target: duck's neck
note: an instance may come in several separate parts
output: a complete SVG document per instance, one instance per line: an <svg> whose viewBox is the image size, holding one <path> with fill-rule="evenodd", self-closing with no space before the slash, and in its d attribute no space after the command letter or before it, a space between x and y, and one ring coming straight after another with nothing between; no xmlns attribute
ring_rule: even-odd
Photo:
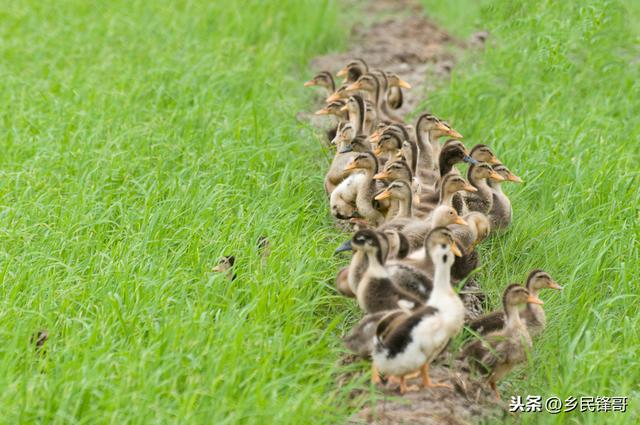
<svg viewBox="0 0 640 425"><path fill-rule="evenodd" d="M475 179L471 176L468 176L470 184L479 190L475 193L483 198L491 198L492 193L491 188L487 182L486 178L479 179Z"/></svg>
<svg viewBox="0 0 640 425"><path fill-rule="evenodd" d="M355 294L357 290L358 284L367 268L368 263L367 258L364 252L360 251L354 251L351 262L349 266L348 273L348 283L351 290Z"/></svg>
<svg viewBox="0 0 640 425"><path fill-rule="evenodd" d="M432 302L437 303L439 298L451 296L455 294L451 285L451 266L443 262L442 258L432 259L434 263L433 291L428 303ZM442 255L453 255L452 253Z"/></svg>
<svg viewBox="0 0 640 425"><path fill-rule="evenodd" d="M487 184L492 190L494 192L498 194L503 194L502 186L502 182L491 181L487 180Z"/></svg>
<svg viewBox="0 0 640 425"><path fill-rule="evenodd" d="M432 170L434 166L433 161L433 149L429 140L424 140L426 139L418 124L416 127L416 137L418 152L419 162L419 166L424 168L428 170ZM427 134L427 139L428 139L428 132Z"/></svg>
<svg viewBox="0 0 640 425"><path fill-rule="evenodd" d="M439 140L439 133L436 129L431 131L427 132L427 137L430 145L432 149L432 155L436 157L439 155L441 148Z"/></svg>
<svg viewBox="0 0 640 425"><path fill-rule="evenodd" d="M536 304L528 303L526 309L536 317L540 321L544 321L545 317L544 316L544 310L541 305ZM538 299L539 289L537 288L528 288L529 294Z"/></svg>
<svg viewBox="0 0 640 425"><path fill-rule="evenodd" d="M525 327L520 317L519 311L517 306L508 306L505 311L506 315L506 322L505 326L506 330L511 332L519 330L525 328Z"/></svg>
<svg viewBox="0 0 640 425"><path fill-rule="evenodd" d="M404 218L408 218L412 217L412 195L410 194L404 199L398 199L398 211L396 217Z"/></svg>
<svg viewBox="0 0 640 425"><path fill-rule="evenodd" d="M439 205L446 205L452 207L452 201L454 196L456 192L452 192L447 189L444 184L440 187Z"/></svg>

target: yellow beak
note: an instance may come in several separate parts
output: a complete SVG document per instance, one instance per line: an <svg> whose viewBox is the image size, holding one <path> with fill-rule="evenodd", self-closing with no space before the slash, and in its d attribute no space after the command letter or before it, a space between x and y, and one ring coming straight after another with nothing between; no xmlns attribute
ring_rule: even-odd
<svg viewBox="0 0 640 425"><path fill-rule="evenodd" d="M378 173L373 176L373 179L378 180L380 180L385 179L389 177L389 174L385 171Z"/></svg>
<svg viewBox="0 0 640 425"><path fill-rule="evenodd" d="M494 155L494 158L493 156L489 162L489 164L494 165L501 164L501 163Z"/></svg>
<svg viewBox="0 0 640 425"><path fill-rule="evenodd" d="M321 109L315 112L315 115L328 115L329 113L328 109L324 108Z"/></svg>
<svg viewBox="0 0 640 425"><path fill-rule="evenodd" d="M304 87L316 86L318 83L314 80L310 80L304 83Z"/></svg>
<svg viewBox="0 0 640 425"><path fill-rule="evenodd" d="M359 81L357 81L353 83L346 88L346 91L356 91L361 89L361 85Z"/></svg>
<svg viewBox="0 0 640 425"><path fill-rule="evenodd" d="M340 108L340 112L341 111L345 112L348 111L348 105L346 104Z"/></svg>
<svg viewBox="0 0 640 425"><path fill-rule="evenodd" d="M551 282L549 285L549 288L558 290L562 290L562 286L555 282Z"/></svg>
<svg viewBox="0 0 640 425"><path fill-rule="evenodd" d="M476 192L479 190L473 186L469 184L465 185L462 189L468 192Z"/></svg>
<svg viewBox="0 0 640 425"><path fill-rule="evenodd" d="M388 198L392 195L391 194L389 191L385 190L373 198L376 200L383 200Z"/></svg>
<svg viewBox="0 0 640 425"><path fill-rule="evenodd" d="M330 103L341 99L341 95L337 92L336 92L332 94L326 99L326 103Z"/></svg>
<svg viewBox="0 0 640 425"><path fill-rule="evenodd" d="M337 72L336 76L339 77L343 77L347 75L348 73L348 68L346 67Z"/></svg>
<svg viewBox="0 0 640 425"><path fill-rule="evenodd" d="M453 222L456 224L464 225L468 225L468 224L463 218L459 217Z"/></svg>
<svg viewBox="0 0 640 425"><path fill-rule="evenodd" d="M413 87L407 82L399 78L398 81L398 86L403 88L410 89Z"/></svg>
<svg viewBox="0 0 640 425"><path fill-rule="evenodd" d="M357 168L356 164L352 162L353 163L349 163L344 169L344 171L348 171L357 169Z"/></svg>
<svg viewBox="0 0 640 425"><path fill-rule="evenodd" d="M455 256L460 257L464 256L462 254L462 253L459 248L454 241L453 243L452 241L451 248L451 249Z"/></svg>
<svg viewBox="0 0 640 425"><path fill-rule="evenodd" d="M488 176L492 179L498 181L504 181L505 179L497 173L494 171Z"/></svg>
<svg viewBox="0 0 640 425"><path fill-rule="evenodd" d="M380 156L382 153L382 149L380 147L376 147L373 152L376 156Z"/></svg>
<svg viewBox="0 0 640 425"><path fill-rule="evenodd" d="M520 177L517 176L513 174L511 174L508 176L508 180L517 183L523 183L523 182Z"/></svg>
<svg viewBox="0 0 640 425"><path fill-rule="evenodd" d="M529 295L527 302L531 304L535 304L542 305L544 304L544 302L538 298L532 295Z"/></svg>

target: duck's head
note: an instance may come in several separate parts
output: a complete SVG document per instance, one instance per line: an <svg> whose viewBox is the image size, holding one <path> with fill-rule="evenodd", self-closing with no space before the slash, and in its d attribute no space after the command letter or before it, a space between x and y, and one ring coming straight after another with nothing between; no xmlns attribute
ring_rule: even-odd
<svg viewBox="0 0 640 425"><path fill-rule="evenodd" d="M397 74L393 73L388 73L387 76L389 87L398 87L408 89L412 88L412 86L407 82L401 79Z"/></svg>
<svg viewBox="0 0 640 425"><path fill-rule="evenodd" d="M480 162L476 164L471 164L468 170L468 180L471 181L476 182L483 179L490 179L495 181L500 182L504 181L504 178L494 171L492 167L488 163Z"/></svg>
<svg viewBox="0 0 640 425"><path fill-rule="evenodd" d="M346 103L346 100L343 99L339 99L334 101L330 102L324 107L315 112L315 115L333 115L341 119L346 118L347 112L342 110Z"/></svg>
<svg viewBox="0 0 640 425"><path fill-rule="evenodd" d="M224 272L230 269L234 266L235 260L235 256L231 255L227 255L229 256L224 256L219 258L217 265L212 268L213 273L214 272Z"/></svg>
<svg viewBox="0 0 640 425"><path fill-rule="evenodd" d="M388 243L384 234L370 229L363 229L365 230L360 230L354 234L351 240L351 249L354 251L361 251L367 254L374 256L378 259L379 263L383 264L386 258L388 251Z"/></svg>
<svg viewBox="0 0 640 425"><path fill-rule="evenodd" d="M350 140L339 152L341 153L356 152L360 153L369 152L371 145L369 141L367 136L363 135L358 135Z"/></svg>
<svg viewBox="0 0 640 425"><path fill-rule="evenodd" d="M413 194L411 186L409 182L405 180L395 180L386 188L373 199L378 200L383 200L388 198L407 201L405 200L411 199Z"/></svg>
<svg viewBox="0 0 640 425"><path fill-rule="evenodd" d="M374 175L374 179L383 181L387 182L391 182L395 180L403 180L412 181L413 176L411 170L409 166L405 161L400 160L396 161L387 162L384 167L383 171Z"/></svg>
<svg viewBox="0 0 640 425"><path fill-rule="evenodd" d="M480 162L484 162L488 163L492 165L501 163L499 161L493 152L487 145L481 144L476 144L471 150L469 156L474 160Z"/></svg>
<svg viewBox="0 0 640 425"><path fill-rule="evenodd" d="M426 252L429 254L434 263L442 262L447 265L453 265L456 256L460 257L462 254L459 248L454 241L453 235L450 230L445 227L435 227L427 236L424 243Z"/></svg>
<svg viewBox="0 0 640 425"><path fill-rule="evenodd" d="M455 209L446 205L438 205L432 212L432 218L434 227L441 227L453 224L467 225L467 222L461 217L460 217Z"/></svg>
<svg viewBox="0 0 640 425"><path fill-rule="evenodd" d="M524 305L528 303L541 305L544 303L542 301L533 295L525 288L517 284L510 284L505 290L503 294L503 303L504 311L508 312L519 306Z"/></svg>
<svg viewBox="0 0 640 425"><path fill-rule="evenodd" d="M504 165L500 163L497 164L492 166L493 170L501 176L505 181L509 181L517 183L523 183L523 181L518 176L514 174Z"/></svg>
<svg viewBox="0 0 640 425"><path fill-rule="evenodd" d="M529 273L526 282L526 286L528 290L532 293L537 293L540 289L551 288L549 289L561 290L562 288L548 273L543 270L539 269L535 269Z"/></svg>
<svg viewBox="0 0 640 425"><path fill-rule="evenodd" d="M364 152L359 154L348 163L344 170L345 171L350 171L365 170L370 171L376 174L378 170L378 164L377 159L372 152Z"/></svg>
<svg viewBox="0 0 640 425"><path fill-rule="evenodd" d="M463 137L460 133L455 130L447 123L441 120L433 114L425 113L418 118L416 125L416 132L423 134L428 132L433 133L435 137L440 137L447 136L456 139L462 139Z"/></svg>
<svg viewBox="0 0 640 425"><path fill-rule="evenodd" d="M352 124L348 121L344 121L339 123L336 131L336 135L331 142L332 145L343 146L349 143L356 136L356 132Z"/></svg>
<svg viewBox="0 0 640 425"><path fill-rule="evenodd" d="M353 92L349 90L348 89L348 85L342 85L342 86L336 89L331 95L327 97L326 102L329 103L339 100L343 99L347 99Z"/></svg>
<svg viewBox="0 0 640 425"><path fill-rule="evenodd" d="M322 71L316 75L310 80L304 83L304 87L318 86L323 87L332 92L335 90L335 83L333 78L331 74L327 71Z"/></svg>
<svg viewBox="0 0 640 425"><path fill-rule="evenodd" d="M402 141L400 137L397 133L393 132L385 132L378 140L376 148L374 149L374 153L378 156L382 155L384 151L385 152L396 152L402 149Z"/></svg>
<svg viewBox="0 0 640 425"><path fill-rule="evenodd" d="M469 184L469 182L461 176L457 174L449 174L444 177L442 183L442 187L445 192L451 194L459 191L476 192L477 190L476 188Z"/></svg>
<svg viewBox="0 0 640 425"><path fill-rule="evenodd" d="M362 75L353 83L349 85L346 89L351 92L355 91L376 92L379 86L379 82L374 74L368 73Z"/></svg>
<svg viewBox="0 0 640 425"><path fill-rule="evenodd" d="M337 73L336 76L342 78L346 78L346 82L352 83L356 81L362 75L368 72L368 65L362 58L356 58L351 60L348 64Z"/></svg>
<svg viewBox="0 0 640 425"><path fill-rule="evenodd" d="M454 139L449 139L443 146L440 153L439 159L439 163L442 165L446 164L453 165L464 161L464 159L469 156L469 152L463 143L459 141Z"/></svg>

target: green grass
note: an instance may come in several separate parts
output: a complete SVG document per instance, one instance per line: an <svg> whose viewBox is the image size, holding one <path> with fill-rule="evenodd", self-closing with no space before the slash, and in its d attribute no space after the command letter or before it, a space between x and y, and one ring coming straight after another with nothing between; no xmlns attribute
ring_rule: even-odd
<svg viewBox="0 0 640 425"><path fill-rule="evenodd" d="M492 240L483 248L484 266L479 277L497 306L502 288L511 281L522 281L530 268L543 267L566 287L562 294L544 293L549 326L535 346L532 364L520 375L513 376L502 385L504 394L556 396L629 396L630 412L624 414L598 413L534 414L522 415L522 423L638 423L640 411L640 367L640 317L637 313L640 266L639 250L640 160L639 134L640 88L637 77L639 71L640 9L635 2L597 1L581 2L521 1L456 2L446 7L439 2L425 0L426 6L444 26L464 15L470 16L460 28L477 21L493 35L484 54L470 55L455 69L450 84L432 94L428 108L448 119L465 135L468 145L483 142L493 146L499 157L527 183L523 186L505 188L513 199L515 223L507 234Z"/></svg>
<svg viewBox="0 0 640 425"><path fill-rule="evenodd" d="M1 423L334 423L349 415L346 399L349 388L335 389L334 376L341 348L338 339L357 308L335 294L330 284L338 264L330 254L342 238L331 225L321 184L327 158L311 128L294 120L296 111L311 109L311 95L301 87L311 56L342 46L348 32L339 2L294 1L182 2L37 2L32 0L0 4L0 117L0 379ZM579 395L629 395L632 413L521 417L523 422L594 423L638 422L640 319L636 311L639 267L638 148L640 99L637 80L640 7L636 3L596 2L579 6L534 1L454 2L447 7L425 0L431 13L455 34L467 35L477 27L492 31L490 46L482 55L471 54L455 69L451 84L431 94L428 109L450 120L469 142L489 142L506 164L528 182L521 188L507 187L514 203L515 223L509 233L485 244L482 280L495 303L504 284L523 279L529 268L544 267L567 288L561 295L544 293L550 324L522 377L514 376L502 384L504 394ZM209 271L222 254L236 254L238 278L233 284ZM45 359L35 354L29 337L43 327L50 331ZM261 234L269 237L274 251L263 266L255 242Z"/></svg>

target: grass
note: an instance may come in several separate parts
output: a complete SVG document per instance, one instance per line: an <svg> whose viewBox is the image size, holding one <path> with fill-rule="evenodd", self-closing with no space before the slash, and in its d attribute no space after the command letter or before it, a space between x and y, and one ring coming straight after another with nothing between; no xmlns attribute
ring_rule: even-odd
<svg viewBox="0 0 640 425"><path fill-rule="evenodd" d="M426 0L425 5L442 25L466 15L470 18L454 30L467 35L469 22L479 22L493 34L486 50L480 55L471 55L455 69L450 84L431 94L430 109L447 118L465 135L468 145L483 142L493 146L501 159L527 182L524 186L507 188L513 200L515 223L508 233L492 240L483 248L484 264L479 277L496 305L502 288L509 282L523 280L528 270L541 266L566 287L562 294L544 293L549 326L535 348L532 364L519 376L512 376L502 387L505 395L582 396L629 396L629 411L625 414L600 413L522 414L522 423L639 423L640 316L635 313L638 302L640 214L638 125L637 116L640 110L639 60L640 8L634 2L602 1L576 2L526 1L522 2L498 1L442 3Z"/></svg>
<svg viewBox="0 0 640 425"><path fill-rule="evenodd" d="M244 0L240 2L115 2L91 4L72 0L52 4L30 0L0 5L0 93L2 97L0 150L0 374L2 423L337 423L350 413L344 401L350 388L335 389L334 375L341 348L338 339L356 308L329 287L338 264L330 255L341 236L330 225L321 183L328 158L308 126L294 120L295 112L310 109L310 95L301 86L310 56L342 46L347 32L338 2ZM490 45L482 55L471 54L455 71L450 84L431 94L428 109L450 120L472 142L488 142L527 184L508 188L516 210L514 228L484 246L485 267L479 274L494 302L505 283L522 280L529 269L542 266L567 288L562 294L544 294L550 322L528 368L502 385L505 395L629 395L631 414L522 415L523 423L637 423L640 319L636 312L639 267L638 121L638 4L597 1L578 5L544 1L451 2L448 7L426 0L429 12L458 34L467 35L480 23L492 33ZM232 284L209 271L222 254L236 254L238 279ZM30 336L43 327L50 332L46 358L35 355ZM274 251L263 265L255 243L260 235L268 236Z"/></svg>

